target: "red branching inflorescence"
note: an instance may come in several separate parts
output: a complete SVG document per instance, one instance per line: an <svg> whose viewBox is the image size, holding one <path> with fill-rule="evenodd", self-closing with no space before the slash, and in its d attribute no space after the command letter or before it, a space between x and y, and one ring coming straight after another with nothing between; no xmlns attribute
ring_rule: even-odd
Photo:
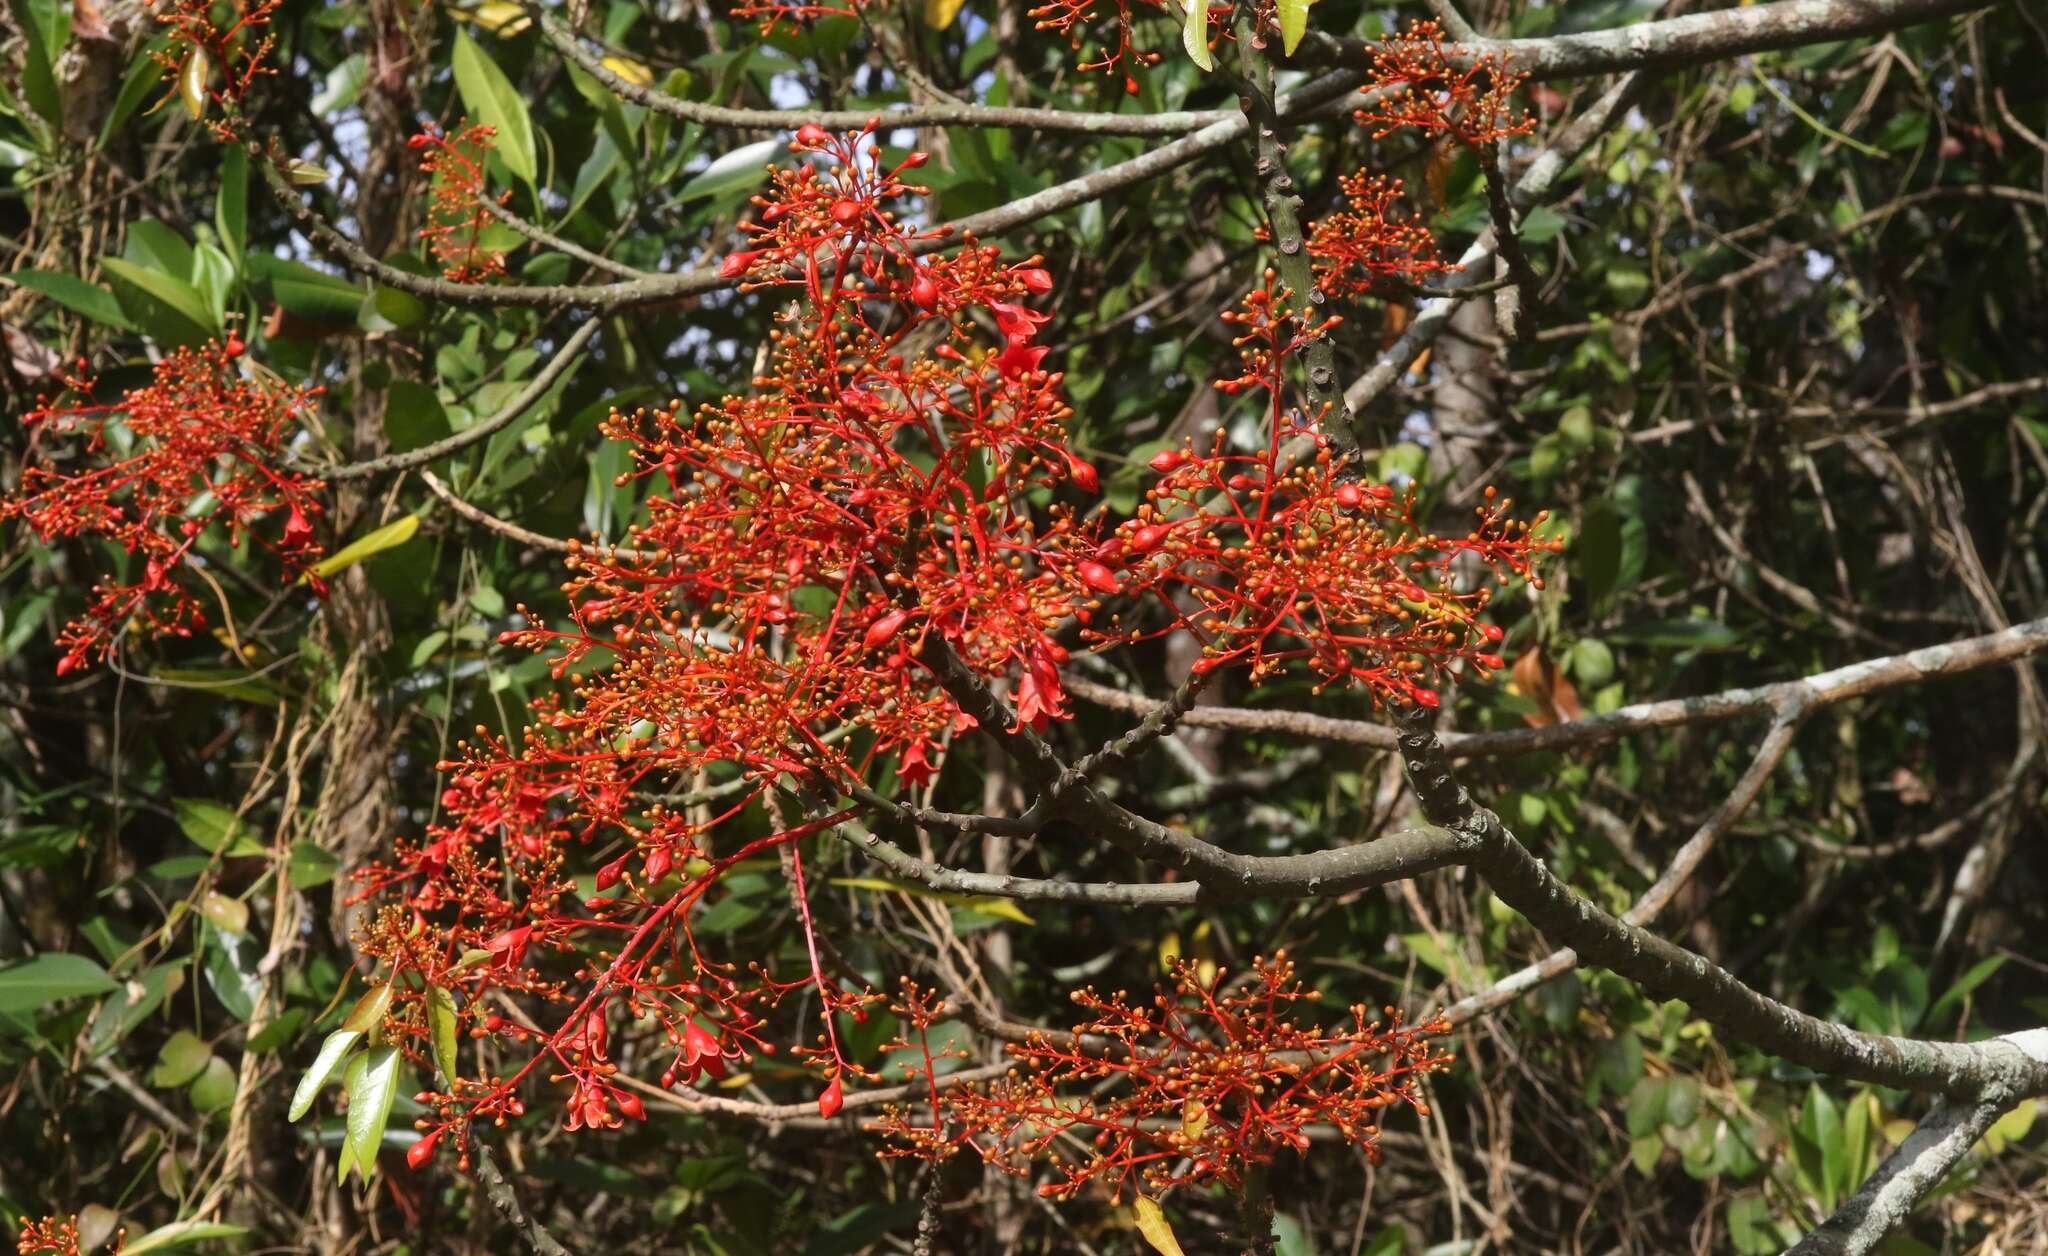
<svg viewBox="0 0 2048 1256"><path fill-rule="evenodd" d="M208 124L223 141L239 138L240 105L257 79L277 72L266 60L276 38L267 28L281 0L238 0L226 6L228 20L223 24L215 20L224 6L205 0L173 0L156 15L165 28L166 46L149 54L171 74L175 89L197 113L199 102L207 100L224 107L212 113Z"/></svg>
<svg viewBox="0 0 2048 1256"><path fill-rule="evenodd" d="M1113 0L1115 33L1113 42L1103 44L1090 61L1084 51L1085 31L1096 20L1098 0L1050 0L1026 12L1035 22L1035 29L1064 34L1078 53L1083 51L1083 59L1076 67L1083 72L1123 73L1125 91L1134 96L1140 89L1134 70L1158 64L1163 53L1133 48L1133 4L1142 4L1151 10L1166 10L1165 0Z"/></svg>
<svg viewBox="0 0 2048 1256"><path fill-rule="evenodd" d="M1440 1019L1409 1027L1391 1007L1376 1021L1363 1005L1347 1009L1348 1024L1329 1029L1299 1024L1291 1011L1321 996L1301 986L1283 954L1257 960L1240 981L1220 969L1205 983L1189 961L1175 963L1171 989L1158 991L1149 1005L1083 988L1070 997L1090 1017L1066 1034L1037 1031L1006 1049L1017 1066L997 1082L942 1088L929 1033L939 1005L912 985L894 1008L911 1030L895 1047L922 1053L904 1068L906 1079L927 1089L924 1105L891 1105L879 1123L892 1155L938 1160L970 1148L999 1170L1020 1174L1041 1160L1052 1168L1040 1194L1066 1198L1093 1182L1120 1198L1126 1191L1153 1194L1183 1183L1236 1185L1283 1150L1306 1151L1311 1126L1331 1127L1378 1162L1377 1137L1382 1110L1401 1103L1428 1114L1419 1083L1453 1063L1432 1041L1450 1030Z"/></svg>
<svg viewBox="0 0 2048 1256"><path fill-rule="evenodd" d="M1404 187L1400 179L1361 171L1340 177L1340 187L1348 206L1314 222L1306 245L1319 288L1328 296L1353 299L1384 294L1389 284L1408 285L1423 283L1434 277L1460 268L1438 257L1434 238L1420 220L1402 217L1397 207Z"/></svg>
<svg viewBox="0 0 2048 1256"><path fill-rule="evenodd" d="M24 1218L17 1240L17 1249L20 1256L82 1256L76 1217L60 1217L52 1215L39 1220ZM111 1246L106 1248L107 1256L120 1256L125 1247L126 1233L124 1228L115 1235Z"/></svg>
<svg viewBox="0 0 2048 1256"><path fill-rule="evenodd" d="M244 370L242 341L232 338L225 343L179 349L156 363L153 382L108 405L90 403L93 382L82 375L65 379L66 393L46 398L24 418L42 458L24 468L20 488L0 501L0 518L24 520L44 543L77 537L98 537L124 549L137 569L128 580L104 579L96 585L84 616L68 624L58 641L68 650L57 666L60 674L103 657L130 627L147 635L188 636L206 623L203 560L195 561L195 548L215 523L224 524L230 547L249 535L278 555L289 578L306 575L322 554L314 526L323 513L321 481L282 467L285 444L309 418L319 391L295 388L253 365ZM67 437L81 437L67 460L59 461L55 447ZM256 528L260 519L284 516L275 536ZM87 461L112 450L111 459Z"/></svg>
<svg viewBox="0 0 2048 1256"><path fill-rule="evenodd" d="M490 126L473 125L451 132L428 129L409 138L408 146L419 154L420 170L431 179L428 220L418 233L433 259L442 266L444 278L457 282L474 282L502 276L506 272L504 252L486 247L482 238L496 219L484 205L488 195L485 162L496 133ZM511 194L503 191L493 202L502 206Z"/></svg>
<svg viewBox="0 0 2048 1256"><path fill-rule="evenodd" d="M837 17L859 18L871 0L769 0L738 0L729 10L733 17L759 21L762 36L772 35L782 23L798 28L822 18Z"/></svg>
<svg viewBox="0 0 2048 1256"><path fill-rule="evenodd" d="M1380 138L1404 128L1444 134L1469 147L1479 147L1534 130L1534 119L1513 107L1511 98L1528 74L1512 71L1507 54L1454 55L1444 47L1442 30L1435 20L1421 20L1381 40L1364 93L1376 96L1375 102L1354 112L1354 117Z"/></svg>
<svg viewBox="0 0 2048 1256"><path fill-rule="evenodd" d="M1521 576L1544 548L1490 503L1472 536L1448 541L1415 528L1412 497L1364 483L1326 448L1296 467L1282 450L1316 425L1286 405L1285 374L1312 334L1270 279L1235 316L1246 373L1222 387L1270 392L1269 438L1260 449L1171 450L1152 463L1160 477L1137 516L1118 524L1075 504L1098 496L1099 472L1069 444L1061 375L1045 370L1038 299L1055 285L1036 257L1012 262L970 238L950 251L897 217L922 154L891 164L873 146L874 123L849 135L806 126L724 270L744 290L773 294L781 311L750 389L687 413L680 404L607 420L654 491L624 547L572 549L566 622L531 616L504 641L551 653L573 691L537 701L516 740L481 731L448 762L441 822L362 875L362 895L382 902L359 943L391 971L386 1036L426 1060L436 991L452 992L472 1033L516 1058L422 1095L425 1159L445 1140L465 1147L470 1123L518 1115L523 1084L540 1072L563 1087L570 1128L606 1128L643 1115L642 1101L618 1075L611 1033L661 1034L668 1043L661 1085L690 1084L777 1049L776 1010L797 990L816 1031L791 1052L821 1074L818 1110L830 1117L865 1073L840 1051L834 1018L870 1016L880 996L830 976L813 925L803 874L810 843L860 815L869 785L929 786L955 733L975 726L936 679L941 661L1008 688L1018 722L1038 728L1067 717L1062 636L1101 648L1178 629L1202 636L1204 671L1239 664L1260 678L1294 663L1391 700L1435 702L1429 685L1455 666L1495 667L1484 592L1458 587L1449 565L1466 554ZM700 947L698 910L724 900L735 868L783 866L801 931L787 940L803 971L784 977L765 959L742 966ZM1216 1161L1224 1174L1286 1131L1248 1128ZM554 1008L543 1025L484 1009L507 995ZM1324 1114L1347 1115L1327 1087L1303 1085ZM1266 1024L1232 1002L1233 1023Z"/></svg>
<svg viewBox="0 0 2048 1256"><path fill-rule="evenodd" d="M1242 663L1256 681L1299 661L1327 684L1359 685L1380 702L1436 704L1435 686L1462 664L1486 673L1503 665L1493 652L1502 630L1482 620L1492 590L1467 586L1457 570L1462 560L1475 560L1501 579L1530 578L1537 558L1559 547L1507 518L1508 503L1488 490L1474 529L1463 538L1429 534L1415 521L1415 491L1359 482L1356 470L1336 456L1315 417L1287 404L1289 363L1337 320L1311 325L1287 305L1290 295L1270 272L1231 316L1246 371L1216 386L1228 392L1264 391L1268 408L1267 440L1261 449L1235 451L1220 432L1205 450L1189 444L1157 454L1150 466L1162 474L1137 512L1104 541L1096 554L1118 591L1174 611L1156 628L1090 627L1090 635L1104 643L1175 630L1193 631L1205 644L1197 671ZM1284 452L1296 437L1313 443L1315 456L1292 464Z"/></svg>

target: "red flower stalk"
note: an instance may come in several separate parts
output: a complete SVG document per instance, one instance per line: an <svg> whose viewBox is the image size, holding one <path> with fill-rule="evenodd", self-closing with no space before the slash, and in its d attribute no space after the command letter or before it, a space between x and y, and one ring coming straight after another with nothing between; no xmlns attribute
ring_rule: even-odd
<svg viewBox="0 0 2048 1256"><path fill-rule="evenodd" d="M264 370L242 367L241 341L178 350L156 364L153 382L112 404L62 403L47 397L24 418L43 460L26 466L18 491L0 499L0 518L22 518L43 542L94 536L122 547L141 569L130 581L104 579L95 585L86 613L66 626L58 641L68 649L58 665L59 674L106 656L121 633L131 628L149 636L188 636L208 622L195 549L214 524L224 524L230 547L250 535L280 558L288 579L305 574L322 556L314 525L324 512L321 481L281 467L286 442L309 418L319 390L294 389ZM82 376L65 380L69 395L89 398L94 383ZM69 458L61 458L56 447L66 437L81 438ZM280 514L282 526L273 534L255 525ZM119 455L93 463L87 459L111 450Z"/></svg>
<svg viewBox="0 0 2048 1256"><path fill-rule="evenodd" d="M1479 147L1534 130L1534 119L1512 107L1511 95L1529 76L1511 70L1507 54L1453 55L1444 48L1441 28L1435 20L1413 21L1405 31L1384 37L1374 55L1374 64L1363 92L1385 97L1353 114L1379 138L1405 127L1446 134L1468 147Z"/></svg>
<svg viewBox="0 0 2048 1256"><path fill-rule="evenodd" d="M1309 1126L1328 1125L1378 1163L1380 1113L1404 1103L1427 1115L1419 1080L1453 1063L1430 1040L1450 1030L1441 1019L1410 1027L1391 1007L1376 1021L1362 1005L1348 1009L1349 1024L1331 1029L1300 1025L1290 1014L1294 1006L1321 997L1301 987L1285 954L1257 961L1243 980L1230 982L1221 969L1206 983L1186 960L1174 964L1172 989L1159 991L1149 1006L1132 1004L1122 990L1105 997L1091 988L1075 992L1072 1000L1091 1016L1068 1033L1036 1033L1006 1049L1019 1066L998 1082L940 1090L927 1036L937 1005L912 986L896 1009L913 1027L902 1047L923 1048L922 1063L905 1067L906 1077L927 1082L926 1104L888 1107L879 1128L893 1142L884 1154L941 1160L968 1146L1001 1171L1022 1174L1042 1160L1052 1175L1038 1190L1048 1197L1070 1197L1090 1182L1105 1185L1116 1199L1128 1191L1153 1194L1182 1183L1236 1185L1283 1150L1306 1151Z"/></svg>
<svg viewBox="0 0 2048 1256"><path fill-rule="evenodd" d="M420 170L431 179L429 219L418 233L434 260L442 266L444 278L457 282L475 282L505 275L505 253L484 247L482 240L494 219L483 203L487 195L485 161L495 135L494 127L473 125L449 134L430 129L411 137L409 147L420 153ZM503 206L511 193L500 193L494 202Z"/></svg>

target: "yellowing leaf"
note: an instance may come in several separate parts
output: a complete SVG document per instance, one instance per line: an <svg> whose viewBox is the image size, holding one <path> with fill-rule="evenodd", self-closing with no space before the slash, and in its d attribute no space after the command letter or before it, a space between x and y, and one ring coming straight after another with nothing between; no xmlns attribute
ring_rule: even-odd
<svg viewBox="0 0 2048 1256"><path fill-rule="evenodd" d="M179 94L189 114L195 119L203 118L208 102L208 85L210 77L210 59L202 49L194 48L183 65L179 81Z"/></svg>
<svg viewBox="0 0 2048 1256"><path fill-rule="evenodd" d="M247 931L249 920L249 907L238 899L210 890L201 900L199 912L217 928L228 934L241 935Z"/></svg>
<svg viewBox="0 0 2048 1256"><path fill-rule="evenodd" d="M943 30L951 27L963 5L964 0L925 0L923 11L924 22L934 30Z"/></svg>
<svg viewBox="0 0 2048 1256"><path fill-rule="evenodd" d="M1137 1195L1132 1202L1138 1231L1151 1247L1163 1256L1185 1256L1183 1251L1160 1205L1149 1197Z"/></svg>
<svg viewBox="0 0 2048 1256"><path fill-rule="evenodd" d="M1186 17L1183 30L1184 47L1192 61L1203 70L1212 71L1216 67L1208 45L1208 0L1188 0Z"/></svg>
<svg viewBox="0 0 2048 1256"><path fill-rule="evenodd" d="M1286 54L1292 56L1306 33L1308 10L1317 0L1277 0L1277 11L1280 28L1283 36L1283 49Z"/></svg>
<svg viewBox="0 0 2048 1256"><path fill-rule="evenodd" d="M1191 1098L1186 1101L1183 1113L1183 1133L1192 1142L1199 1141L1206 1131L1208 1116L1206 1108L1199 1100Z"/></svg>
<svg viewBox="0 0 2048 1256"><path fill-rule="evenodd" d="M938 892L913 882L882 878L833 878L831 883L842 887L882 892L893 892L940 902L1026 925L1035 925L1035 919L1024 912L1011 900L998 896L970 896Z"/></svg>
<svg viewBox="0 0 2048 1256"><path fill-rule="evenodd" d="M452 994L443 986L430 986L427 992L427 1005L434 1061L445 1079L452 1084L458 1076L457 1031L457 1014Z"/></svg>
<svg viewBox="0 0 2048 1256"><path fill-rule="evenodd" d="M644 87L651 86L655 78L650 68L635 60L620 56L605 56L600 63L622 79L637 86Z"/></svg>
<svg viewBox="0 0 2048 1256"><path fill-rule="evenodd" d="M457 19L471 22L480 28L504 36L516 35L524 30L531 24L521 5L507 2L492 2L478 5L470 9L453 8L452 13Z"/></svg>
<svg viewBox="0 0 2048 1256"><path fill-rule="evenodd" d="M355 540L311 568L308 575L326 578L355 565L378 553L405 543L417 533L419 526L419 516L407 514Z"/></svg>

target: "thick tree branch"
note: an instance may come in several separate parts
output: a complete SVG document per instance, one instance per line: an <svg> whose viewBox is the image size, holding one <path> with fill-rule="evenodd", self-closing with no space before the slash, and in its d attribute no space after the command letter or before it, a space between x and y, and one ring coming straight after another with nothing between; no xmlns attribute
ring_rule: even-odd
<svg viewBox="0 0 2048 1256"><path fill-rule="evenodd" d="M1794 702L1816 709L1925 680L2007 663L2048 650L2048 617L1990 634L1851 664L1807 677L1702 696L1633 704L1604 714L1538 727L1474 733L1445 733L1442 739L1452 759L1472 759L1569 750L1601 744L1631 733L1729 720L1777 711ZM1395 749L1400 733L1389 725L1304 712L1203 706L1188 711L1178 720L1182 725L1285 735L1385 749ZM1142 716L1158 708L1157 700L1078 678L1064 681L1070 694L1096 705Z"/></svg>
<svg viewBox="0 0 2048 1256"><path fill-rule="evenodd" d="M1757 992L1705 958L1611 916L1564 885L1507 830L1496 814L1474 802L1452 773L1448 756L1419 711L1401 737L1404 762L1427 819L1472 844L1470 863L1500 899L1551 938L1574 949L1582 959L1609 968L1661 998L1679 999L1724 1034L1819 1072L1898 1088L1969 1096L2004 1087L2016 1095L2048 1092L2048 1051L2035 1056L2004 1039L1978 1043L1939 1042L1863 1033L1816 1018Z"/></svg>
<svg viewBox="0 0 2048 1256"><path fill-rule="evenodd" d="M2021 1096L2009 1090L1996 1089L1979 1097L1941 1097L1901 1145L1828 1220L1789 1250L1786 1256L1863 1256L1906 1219L1918 1202L1940 1184L1986 1132ZM2037 1060L2048 1061L2048 1030L2033 1030L2003 1038Z"/></svg>

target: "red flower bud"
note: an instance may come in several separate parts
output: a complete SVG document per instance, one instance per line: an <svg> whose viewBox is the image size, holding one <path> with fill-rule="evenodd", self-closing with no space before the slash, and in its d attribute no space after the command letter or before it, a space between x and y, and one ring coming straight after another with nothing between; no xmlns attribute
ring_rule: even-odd
<svg viewBox="0 0 2048 1256"><path fill-rule="evenodd" d="M908 620L910 616L907 610L896 607L874 621L867 630L863 639L863 649L875 650L891 641Z"/></svg>
<svg viewBox="0 0 2048 1256"><path fill-rule="evenodd" d="M1346 483L1337 487L1333 494L1333 499L1338 505L1347 509L1355 509L1362 505L1364 495L1357 484Z"/></svg>
<svg viewBox="0 0 2048 1256"><path fill-rule="evenodd" d="M1169 473L1177 469L1187 461L1186 456L1178 450L1168 449L1156 454L1147 464L1156 472L1163 474Z"/></svg>
<svg viewBox="0 0 2048 1256"><path fill-rule="evenodd" d="M818 1108L822 1117L829 1119L837 1115L843 1106L844 1100L843 1084L840 1077L836 1076L818 1098Z"/></svg>
<svg viewBox="0 0 2048 1256"><path fill-rule="evenodd" d="M929 161L929 154L921 151L914 151L909 154L901 164L901 168L920 168Z"/></svg>
<svg viewBox="0 0 2048 1256"><path fill-rule="evenodd" d="M1030 291L1036 293L1044 293L1050 291L1054 285L1053 278L1045 268L1032 267L1018 270L1015 274L1018 280Z"/></svg>
<svg viewBox="0 0 2048 1256"><path fill-rule="evenodd" d="M239 336L230 335L223 347L224 354L230 358L240 357L246 349L246 345Z"/></svg>
<svg viewBox="0 0 2048 1256"><path fill-rule="evenodd" d="M826 143L830 135L821 127L815 124L806 124L796 131L795 138L799 144L810 147L815 147Z"/></svg>
<svg viewBox="0 0 2048 1256"><path fill-rule="evenodd" d="M1090 494L1099 492L1099 475L1096 468L1090 463L1069 452L1065 454L1070 476L1077 487Z"/></svg>
<svg viewBox="0 0 2048 1256"><path fill-rule="evenodd" d="M437 1130L419 1139L407 1150L406 1159L410 1168L417 1170L427 1163L434 1155L440 1132Z"/></svg>
<svg viewBox="0 0 2048 1256"><path fill-rule="evenodd" d="M912 284L910 294L912 301L921 308L928 310L934 309L938 303L939 297L938 286L928 274L920 272Z"/></svg>
<svg viewBox="0 0 2048 1256"><path fill-rule="evenodd" d="M1090 561L1082 561L1077 566L1076 570L1082 581L1091 588L1106 594L1115 594L1121 591L1121 586L1115 575L1101 563Z"/></svg>
<svg viewBox="0 0 2048 1256"><path fill-rule="evenodd" d="M1131 535L1130 544L1132 550L1140 554L1149 553L1156 549L1166 540L1170 533L1170 528L1156 524L1142 527Z"/></svg>
<svg viewBox="0 0 2048 1256"><path fill-rule="evenodd" d="M861 218L865 211L859 203L850 199L842 198L834 201L829 210L831 218L842 225L849 225Z"/></svg>
<svg viewBox="0 0 2048 1256"><path fill-rule="evenodd" d="M656 884L666 876L672 865L672 853L669 847L658 847L647 855L645 867L645 878L649 886Z"/></svg>
<svg viewBox="0 0 2048 1256"><path fill-rule="evenodd" d="M738 278L746 274L754 261L759 255L759 250L732 254L725 258L719 270L719 278L728 280Z"/></svg>
<svg viewBox="0 0 2048 1256"><path fill-rule="evenodd" d="M639 1121L646 1121L646 1114L642 1100L636 1095L627 1091L615 1091L614 1096L621 1111L627 1116Z"/></svg>
<svg viewBox="0 0 2048 1256"><path fill-rule="evenodd" d="M600 890L610 888L619 883L623 876L627 860L630 856L630 852L601 867L595 875L595 884Z"/></svg>

